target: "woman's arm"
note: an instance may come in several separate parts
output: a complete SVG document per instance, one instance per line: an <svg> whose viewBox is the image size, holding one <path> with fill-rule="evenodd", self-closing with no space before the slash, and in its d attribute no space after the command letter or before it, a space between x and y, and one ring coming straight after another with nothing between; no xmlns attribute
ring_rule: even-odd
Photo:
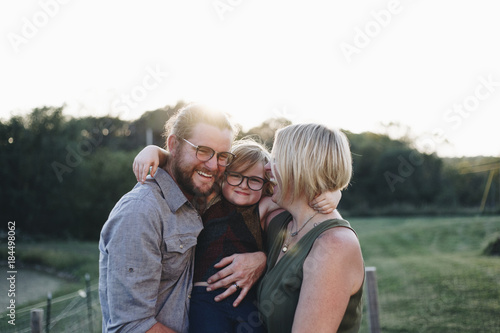
<svg viewBox="0 0 500 333"><path fill-rule="evenodd" d="M133 171L136 177L137 181L143 184L145 181L151 166L151 170L150 174L154 176L158 167L162 167L166 164L168 157L169 153L165 150L157 146L153 145L147 145L135 158L133 164Z"/></svg>
<svg viewBox="0 0 500 333"><path fill-rule="evenodd" d="M364 278L364 266L360 246L357 238L353 231L347 228L337 227L325 231L316 241L303 266L304 274L298 305L295 314L292 332L337 332L339 326L345 313L350 297L361 288Z"/></svg>

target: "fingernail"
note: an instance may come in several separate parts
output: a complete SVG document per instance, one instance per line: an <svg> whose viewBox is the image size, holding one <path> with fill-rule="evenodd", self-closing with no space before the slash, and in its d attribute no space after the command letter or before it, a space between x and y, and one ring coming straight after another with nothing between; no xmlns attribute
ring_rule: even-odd
<svg viewBox="0 0 500 333"><path fill-rule="evenodd" d="M217 302L221 301L220 300L220 298L216 297L215 300Z"/></svg>
<svg viewBox="0 0 500 333"><path fill-rule="evenodd" d="M206 290L207 290L207 292L213 291L212 290L212 289L208 287Z"/></svg>
<svg viewBox="0 0 500 333"><path fill-rule="evenodd" d="M213 280L209 279L208 278L207 283L211 284L209 283L212 283L212 281Z"/></svg>

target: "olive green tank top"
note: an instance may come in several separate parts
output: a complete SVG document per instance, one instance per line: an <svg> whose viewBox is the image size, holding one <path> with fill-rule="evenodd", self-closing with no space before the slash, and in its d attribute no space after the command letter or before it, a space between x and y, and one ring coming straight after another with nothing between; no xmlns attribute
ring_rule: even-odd
<svg viewBox="0 0 500 333"><path fill-rule="evenodd" d="M327 220L312 229L306 234L276 263L284 242L287 226L293 217L287 212L283 212L273 219L269 224L266 243L268 251L267 268L266 273L259 286L258 294L259 298L258 304L260 313L269 333L291 333L295 312L299 299L303 275L303 265L317 237L326 230L336 227L347 227L354 231L350 226L349 222L339 219ZM351 296L344 316L337 332L345 333L358 332L360 327L362 310L362 296L363 286L357 293Z"/></svg>

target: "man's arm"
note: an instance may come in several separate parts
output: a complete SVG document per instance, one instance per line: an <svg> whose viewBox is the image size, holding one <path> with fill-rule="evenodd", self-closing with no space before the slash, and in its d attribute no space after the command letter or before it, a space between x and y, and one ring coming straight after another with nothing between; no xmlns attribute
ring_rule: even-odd
<svg viewBox="0 0 500 333"><path fill-rule="evenodd" d="M169 328L165 326L160 323L156 323L153 327L146 332L147 333L176 333L176 332Z"/></svg>
<svg viewBox="0 0 500 333"><path fill-rule="evenodd" d="M147 208L148 204L142 200L122 199L112 212L101 234L100 250L104 255L102 265L106 266L106 292L107 305L109 309L109 319L106 325L109 331L131 332L146 331L154 327L158 323L155 318L157 293L162 270L162 257L160 248L161 242L160 232L153 221Z"/></svg>
<svg viewBox="0 0 500 333"><path fill-rule="evenodd" d="M241 288L241 291L238 297L233 304L234 307L238 306L254 284L258 281L265 271L267 258L264 252L255 252L253 253L249 253L235 254L231 256L223 258L219 263L214 266L217 268L224 268L208 279L209 286L208 286L207 290L215 290L224 287L229 287L226 291L216 297L215 300L220 301L226 298L236 292ZM238 287L233 284L237 283Z"/></svg>

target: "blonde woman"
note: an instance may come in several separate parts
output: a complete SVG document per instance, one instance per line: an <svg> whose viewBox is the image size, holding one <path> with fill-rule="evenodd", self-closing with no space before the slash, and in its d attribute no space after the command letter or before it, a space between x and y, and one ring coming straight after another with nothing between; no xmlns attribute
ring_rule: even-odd
<svg viewBox="0 0 500 333"><path fill-rule="evenodd" d="M349 183L352 171L351 155L347 139L343 133L318 124L300 124L286 127L278 131L272 151L272 160L265 166L275 183L272 200L287 211L271 214L267 220L267 246L268 250L267 269L258 291L260 312L269 333L288 332L358 332L361 319L361 300L364 277L364 266L360 245L356 235L348 222L340 218L336 211L326 215L318 214L307 204L319 193L344 189Z"/></svg>

